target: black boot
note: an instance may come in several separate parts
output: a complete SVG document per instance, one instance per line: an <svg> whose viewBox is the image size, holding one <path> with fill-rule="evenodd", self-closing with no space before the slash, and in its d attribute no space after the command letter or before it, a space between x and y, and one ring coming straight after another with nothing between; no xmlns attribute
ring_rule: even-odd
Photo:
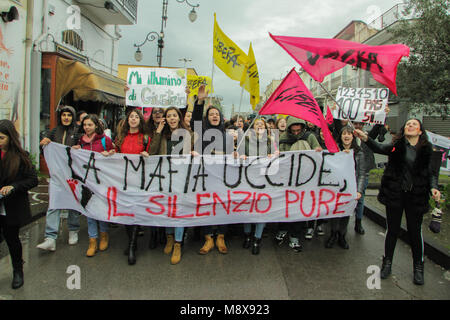
<svg viewBox="0 0 450 320"><path fill-rule="evenodd" d="M345 234L340 234L342 233L338 232L338 244L341 248L345 249L349 249L349 246L345 238Z"/></svg>
<svg viewBox="0 0 450 320"><path fill-rule="evenodd" d="M325 247L328 248L332 248L337 240L338 240L338 233L335 231L331 231L331 234L329 238L326 242Z"/></svg>
<svg viewBox="0 0 450 320"><path fill-rule="evenodd" d="M422 262L414 262L414 278L413 280L414 284L419 285L423 285L424 283L424 263Z"/></svg>
<svg viewBox="0 0 450 320"><path fill-rule="evenodd" d="M158 242L158 238L157 227L150 227L150 234L149 249L155 249L157 246Z"/></svg>
<svg viewBox="0 0 450 320"><path fill-rule="evenodd" d="M365 233L365 231L362 226L361 219L356 219L355 222L355 228L354 228L357 233L361 235L364 235Z"/></svg>
<svg viewBox="0 0 450 320"><path fill-rule="evenodd" d="M391 274L392 260L388 258L384 257L383 256L383 261L380 274L380 278L383 279L387 279L390 275Z"/></svg>
<svg viewBox="0 0 450 320"><path fill-rule="evenodd" d="M134 265L136 262L136 255L137 243L138 231L138 227L136 226L132 226L131 233L130 242L129 240L128 264L130 265Z"/></svg>
<svg viewBox="0 0 450 320"><path fill-rule="evenodd" d="M13 274L12 289L17 289L23 286L24 282L23 265L24 262L22 260L15 263L13 263Z"/></svg>
<svg viewBox="0 0 450 320"><path fill-rule="evenodd" d="M253 243L252 249L252 253L253 255L257 255L261 252L260 251L261 238L256 238L255 236Z"/></svg>
<svg viewBox="0 0 450 320"><path fill-rule="evenodd" d="M245 233L245 239L243 243L243 247L244 249L248 249L250 247L251 241L251 237L249 233Z"/></svg>

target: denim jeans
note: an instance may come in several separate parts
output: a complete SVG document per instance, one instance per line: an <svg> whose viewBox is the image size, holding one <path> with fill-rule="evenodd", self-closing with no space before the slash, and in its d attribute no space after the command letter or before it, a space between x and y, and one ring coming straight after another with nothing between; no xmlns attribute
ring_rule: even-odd
<svg viewBox="0 0 450 320"><path fill-rule="evenodd" d="M359 199L355 210L357 219L362 219L364 210L364 205L365 191L368 185L368 181L369 181L368 177L366 176L364 183L363 193L361 194L361 198Z"/></svg>
<svg viewBox="0 0 450 320"><path fill-rule="evenodd" d="M254 234L255 238L261 239L262 235L264 229L266 224L264 223L255 223L255 230ZM244 225L244 231L247 235L248 234L251 232L251 228L252 224L248 223L247 223L245 224Z"/></svg>
<svg viewBox="0 0 450 320"><path fill-rule="evenodd" d="M100 232L107 232L109 229L109 224L106 222L105 222L98 220L93 219L88 217L87 220L88 226L88 230L89 238L98 238L98 227L100 228Z"/></svg>
<svg viewBox="0 0 450 320"><path fill-rule="evenodd" d="M56 240L58 235L60 224L60 219L61 209L48 209L46 216L46 220L45 237L50 238ZM80 227L80 214L76 211L72 210L68 210L68 217L67 222L69 231L79 231Z"/></svg>
<svg viewBox="0 0 450 320"><path fill-rule="evenodd" d="M185 227L166 227L166 233L167 235L171 235L175 234L175 240L176 242L180 242L183 240L184 228Z"/></svg>

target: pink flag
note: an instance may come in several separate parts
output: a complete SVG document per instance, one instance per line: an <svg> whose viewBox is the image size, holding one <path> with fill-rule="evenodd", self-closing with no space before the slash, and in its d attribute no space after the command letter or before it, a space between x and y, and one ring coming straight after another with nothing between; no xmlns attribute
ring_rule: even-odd
<svg viewBox="0 0 450 320"><path fill-rule="evenodd" d="M332 112L327 104L327 109L326 120L327 124L331 125L332 123L333 125L333 117Z"/></svg>
<svg viewBox="0 0 450 320"><path fill-rule="evenodd" d="M396 81L397 66L403 56L409 56L410 49L406 45L400 44L373 46L366 45L355 42L339 39L328 39L299 37L275 36L269 33L273 40L279 44L284 49L298 62L309 75L317 81L322 82L325 76L342 68L347 64L370 71L375 80L386 86L396 95Z"/></svg>
<svg viewBox="0 0 450 320"><path fill-rule="evenodd" d="M305 85L295 70L295 68L294 67L285 78L258 113L262 115L281 114L290 115L310 122L321 128L324 135L325 144L330 152L338 152L339 150L329 130L323 115L317 103L312 94Z"/></svg>

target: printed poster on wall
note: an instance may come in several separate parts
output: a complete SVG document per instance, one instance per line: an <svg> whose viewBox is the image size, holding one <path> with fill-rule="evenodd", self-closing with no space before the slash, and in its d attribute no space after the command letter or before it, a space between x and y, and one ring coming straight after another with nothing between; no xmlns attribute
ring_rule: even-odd
<svg viewBox="0 0 450 320"><path fill-rule="evenodd" d="M25 63L25 51L26 25L26 10L20 6L16 6L19 13L19 19L6 23L0 19L0 119L7 119L12 121L20 133L23 134L23 128L20 128L19 116L23 114L22 108L23 104L23 93L22 95Z"/></svg>
<svg viewBox="0 0 450 320"><path fill-rule="evenodd" d="M162 68L128 68L127 82L129 89L126 94L126 105L147 108L152 107L167 108L171 106L182 108L186 108L186 96L187 74L186 69Z"/></svg>
<svg viewBox="0 0 450 320"><path fill-rule="evenodd" d="M360 122L372 124L384 124L385 122L386 114L385 109L388 103L389 89L385 88L353 88L343 87L339 86L337 91L336 100L340 108L337 107L333 112L333 117L336 119L347 119L345 113L352 122Z"/></svg>

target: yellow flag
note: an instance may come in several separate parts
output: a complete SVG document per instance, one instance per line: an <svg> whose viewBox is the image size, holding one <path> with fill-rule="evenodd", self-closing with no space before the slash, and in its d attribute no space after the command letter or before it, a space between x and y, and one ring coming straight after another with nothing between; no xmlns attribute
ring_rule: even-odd
<svg viewBox="0 0 450 320"><path fill-rule="evenodd" d="M250 44L248 55L249 60L248 63L248 67L242 77L240 85L246 89L250 95L250 103L254 109L259 102L260 96L259 79L259 75L254 54L251 43Z"/></svg>
<svg viewBox="0 0 450 320"><path fill-rule="evenodd" d="M198 90L201 85L205 85L205 90L209 92L209 93L213 93L212 80L210 77L205 76L187 75L187 86L189 87L190 91L189 97L193 96L198 94Z"/></svg>
<svg viewBox="0 0 450 320"><path fill-rule="evenodd" d="M213 50L213 56L215 64L229 77L234 80L241 81L243 75L246 70L248 62L248 58L244 51L243 51L230 39L225 35L219 27L216 21L216 16L214 13L214 27Z"/></svg>

